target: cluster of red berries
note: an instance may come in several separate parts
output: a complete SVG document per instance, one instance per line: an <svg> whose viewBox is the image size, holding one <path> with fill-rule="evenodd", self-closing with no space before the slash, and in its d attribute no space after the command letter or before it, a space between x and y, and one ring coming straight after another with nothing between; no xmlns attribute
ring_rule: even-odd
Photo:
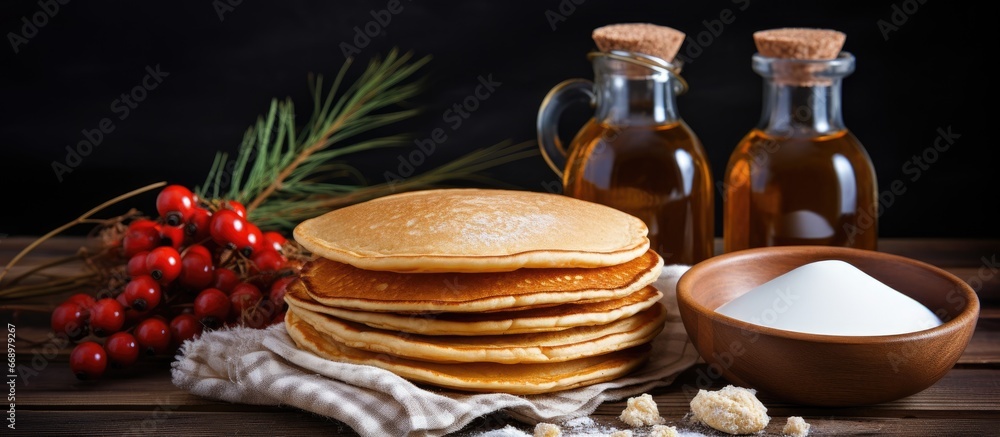
<svg viewBox="0 0 1000 437"><path fill-rule="evenodd" d="M138 218L131 221L120 235L112 240L110 249L118 258L125 276L120 285L106 288L95 294L77 293L55 308L51 316L51 326L54 332L77 343L70 357L70 368L79 379L98 379L108 366L129 367L143 354L156 357L171 354L185 341L196 337L206 330L235 325L262 328L283 321L285 308L284 289L293 280L299 264L288 259L290 245L279 232L263 232L247 219L244 206L233 200L200 201L186 186L169 185L156 198L157 219Z"/></svg>

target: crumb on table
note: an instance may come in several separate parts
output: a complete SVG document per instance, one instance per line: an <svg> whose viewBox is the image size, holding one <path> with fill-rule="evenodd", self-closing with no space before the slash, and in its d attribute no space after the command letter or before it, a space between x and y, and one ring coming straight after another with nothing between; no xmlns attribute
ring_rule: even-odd
<svg viewBox="0 0 1000 437"><path fill-rule="evenodd" d="M783 428L783 434L792 437L804 437L808 435L811 426L809 423L805 422L803 418L798 416L788 417L787 421Z"/></svg>
<svg viewBox="0 0 1000 437"><path fill-rule="evenodd" d="M770 420L765 406L757 399L755 390L729 385L719 390L712 392L701 389L690 403L694 419L714 429L731 434L752 434L763 430L768 424Z"/></svg>
<svg viewBox="0 0 1000 437"><path fill-rule="evenodd" d="M561 429L555 424L547 423L537 423L534 429L534 437L561 437L562 435Z"/></svg>
<svg viewBox="0 0 1000 437"><path fill-rule="evenodd" d="M659 414L657 404L650 394L642 394L642 395L628 399L626 407L618 418L625 423L633 427L647 426L650 425L661 424L665 421Z"/></svg>
<svg viewBox="0 0 1000 437"><path fill-rule="evenodd" d="M649 437L678 437L678 433L676 427L672 426L660 425L654 425L650 432Z"/></svg>

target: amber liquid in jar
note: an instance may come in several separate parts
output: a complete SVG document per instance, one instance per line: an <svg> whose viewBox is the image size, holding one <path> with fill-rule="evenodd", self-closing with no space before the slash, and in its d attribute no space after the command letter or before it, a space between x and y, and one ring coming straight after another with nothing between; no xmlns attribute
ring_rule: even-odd
<svg viewBox="0 0 1000 437"><path fill-rule="evenodd" d="M877 245L877 211L872 211L877 201L875 174L866 151L850 131L842 130L817 137L774 137L754 128L739 144L730 159L725 176L724 248L725 252L756 247L808 244L851 247L874 250Z"/></svg>
<svg viewBox="0 0 1000 437"><path fill-rule="evenodd" d="M564 179L565 194L609 206L636 216L647 224L652 249L661 255L666 263L694 264L713 255L714 211L712 179L707 159L700 143L683 120L661 125L615 126L592 120L573 139Z"/></svg>

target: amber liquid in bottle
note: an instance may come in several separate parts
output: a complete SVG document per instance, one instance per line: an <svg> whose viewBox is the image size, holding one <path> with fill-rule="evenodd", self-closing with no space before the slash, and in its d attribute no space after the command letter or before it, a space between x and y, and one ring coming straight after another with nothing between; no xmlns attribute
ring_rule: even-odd
<svg viewBox="0 0 1000 437"><path fill-rule="evenodd" d="M652 248L664 258L665 263L694 264L713 255L714 226L712 180L707 159L700 143L685 123L677 121L666 124L627 126L614 126L593 119L576 135L567 163L564 181L565 194L613 207L642 219L647 225Z"/></svg>
<svg viewBox="0 0 1000 437"><path fill-rule="evenodd" d="M877 243L877 213L871 209L876 205L875 175L866 151L847 129L816 137L773 137L758 129L753 129L740 142L729 161L725 177L724 247L726 252L755 247L806 244L850 247L875 250Z"/></svg>

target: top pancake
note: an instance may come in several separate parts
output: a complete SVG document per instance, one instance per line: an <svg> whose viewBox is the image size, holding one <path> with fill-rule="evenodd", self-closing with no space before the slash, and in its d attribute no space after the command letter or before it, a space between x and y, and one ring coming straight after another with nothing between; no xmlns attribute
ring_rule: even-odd
<svg viewBox="0 0 1000 437"><path fill-rule="evenodd" d="M435 189L391 195L335 210L300 223L292 232L296 241L315 255L363 269L402 272L502 272L525 268L588 268L621 264L640 256L649 249L648 228L640 219L610 207L562 195L513 190L471 189Z"/></svg>

